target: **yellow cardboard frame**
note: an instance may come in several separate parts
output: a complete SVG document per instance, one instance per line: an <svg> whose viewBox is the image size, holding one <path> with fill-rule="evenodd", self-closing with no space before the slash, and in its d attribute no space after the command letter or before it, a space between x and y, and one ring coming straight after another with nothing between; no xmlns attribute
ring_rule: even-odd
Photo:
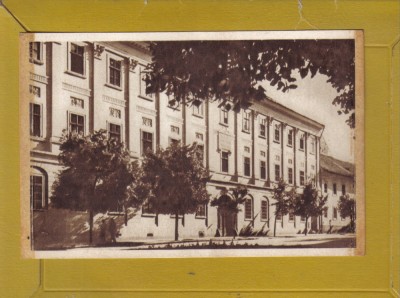
<svg viewBox="0 0 400 298"><path fill-rule="evenodd" d="M25 297L33 295L44 297L107 297L113 294L119 297L155 297L162 296L185 297L216 297L236 295L259 297L271 296L322 297L348 296L355 297L398 296L400 292L399 271L399 129L400 122L399 91L399 16L400 3L396 1L297 1L183 1L163 1L159 0L131 1L25 0L4 0L0 12L0 31L2 42L0 49L0 158L0 244L2 297ZM20 32L45 32L186 31L244 30L292 30L296 29L363 29L365 34L365 117L366 237L366 255L362 257L320 257L185 259L77 260L23 260L20 255L19 177L18 96L18 44Z"/></svg>

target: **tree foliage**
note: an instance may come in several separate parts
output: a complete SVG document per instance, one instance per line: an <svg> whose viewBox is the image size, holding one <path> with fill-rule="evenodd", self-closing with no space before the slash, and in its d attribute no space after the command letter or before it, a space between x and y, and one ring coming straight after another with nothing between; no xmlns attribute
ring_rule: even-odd
<svg viewBox="0 0 400 298"><path fill-rule="evenodd" d="M235 107L246 107L253 101L264 100L268 97L261 83L268 82L272 86L284 92L297 88L295 73L299 73L301 78L313 77L318 73L327 76L327 81L338 93L332 103L338 107L338 113L350 114L347 123L354 128L355 119L354 115L355 101L355 67L354 40L243 40L241 41L166 41L150 43L150 49L154 60L149 66L146 78L148 92L165 92L179 102L191 103L197 105L203 100L216 100L229 109L232 102Z"/></svg>
<svg viewBox="0 0 400 298"><path fill-rule="evenodd" d="M320 216L323 211L328 198L327 196L322 196L315 187L313 182L309 181L305 186L301 194L297 194L294 198L294 202L293 206L295 215L299 215L300 216L305 217L305 235L307 235L308 229L308 219L312 216Z"/></svg>
<svg viewBox="0 0 400 298"><path fill-rule="evenodd" d="M231 191L231 196L227 195L228 191L224 190L221 195L221 196L216 197L210 202L210 206L217 207L221 212L225 213L229 212L238 213L240 210L241 212L240 205L244 203L245 199L246 194L247 195L248 191L246 187L242 185L239 185Z"/></svg>
<svg viewBox="0 0 400 298"><path fill-rule="evenodd" d="M275 186L273 190L273 197L274 201L273 205L275 206L275 210L274 215L275 215L274 226L274 236L276 236L276 226L277 218L278 216L282 216L282 217L287 214L292 210L293 206L293 202L294 190L293 188L289 189L288 188L288 184L282 179L280 179L278 183Z"/></svg>
<svg viewBox="0 0 400 298"><path fill-rule="evenodd" d="M341 196L338 205L339 212L342 218L350 217L350 227L353 232L355 227L356 209L356 202L354 198L349 198L351 197L347 194Z"/></svg>
<svg viewBox="0 0 400 298"><path fill-rule="evenodd" d="M90 211L89 222L90 227L89 236L92 243L92 235L93 217L95 212L102 212L115 209L119 206L125 207L136 205L140 203L134 195L133 191L138 164L132 162L128 151L124 146L124 144L113 139L109 139L105 130L98 130L86 136L80 134L70 133L64 134L61 140L59 161L63 168L53 186L53 194L51 200L53 207L75 210Z"/></svg>
<svg viewBox="0 0 400 298"><path fill-rule="evenodd" d="M199 205L207 203L209 199L209 195L206 189L206 184L209 179L209 173L204 167L202 161L198 158L196 144L190 145L183 145L176 143L165 149L160 148L154 153L150 151L146 153L142 162L141 178L138 184L136 192L146 198L148 203L157 214L168 214L175 215L175 240L178 240L178 219L180 215L191 213L195 213Z"/></svg>

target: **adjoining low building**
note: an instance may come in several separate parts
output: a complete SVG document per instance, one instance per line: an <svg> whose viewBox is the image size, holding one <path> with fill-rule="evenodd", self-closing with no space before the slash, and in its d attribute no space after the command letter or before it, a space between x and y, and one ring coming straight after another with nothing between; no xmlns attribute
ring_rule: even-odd
<svg viewBox="0 0 400 298"><path fill-rule="evenodd" d="M353 163L342 161L328 155L320 154L320 176L323 195L327 195L328 199L326 209L322 217L322 232L336 232L341 230L345 226L350 225L350 218L342 218L339 211L338 206L340 199L340 197L347 194L351 198L355 198L355 167Z"/></svg>
<svg viewBox="0 0 400 298"><path fill-rule="evenodd" d="M217 102L205 102L197 107L174 104L166 94L146 94L143 78L146 65L150 62L150 54L145 44L134 42L30 42L28 68L26 88L30 103L31 173L31 209L37 218L51 206L49 200L52 187L60 167L58 162L59 142L63 130L80 132L86 134L98 129L106 129L112 137L122 140L130 151L132 158L139 159L148 148L154 151L158 146L165 147L172 142L197 143L204 160L204 165L210 172L212 177L207 188L212 197L230 195L232 189L239 185L246 185L249 192L239 214L220 214L217 208L209 205L199 206L197 213L181 216L179 231L182 238L217 235L230 236L248 226L257 231L273 230L275 208L271 193L275 184L281 177L294 187L302 188L308 179L314 179L319 187L320 180L332 187L344 186L345 191L353 191L353 177L342 165L343 173L331 167L327 156L324 160L324 178L320 177L320 139L325 126L270 99L255 103L248 109L229 111L219 107ZM174 220L173 216L157 215L145 203L120 231L124 239L155 238L173 238ZM305 230L304 218L289 214L278 218L277 234L292 234ZM345 224L334 209L339 196L330 189L329 217L323 217L323 227L329 226L328 218L334 224ZM308 229L320 230L320 223L314 219L309 221ZM124 216L117 205L109 214L113 216Z"/></svg>

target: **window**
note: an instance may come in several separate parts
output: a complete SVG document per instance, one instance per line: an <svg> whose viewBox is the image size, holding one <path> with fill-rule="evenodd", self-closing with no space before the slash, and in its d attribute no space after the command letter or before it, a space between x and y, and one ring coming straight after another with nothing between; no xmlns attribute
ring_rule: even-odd
<svg viewBox="0 0 400 298"><path fill-rule="evenodd" d="M280 221L281 219L282 221L282 215L280 212L276 214L276 220Z"/></svg>
<svg viewBox="0 0 400 298"><path fill-rule="evenodd" d="M252 200L251 198L247 198L244 203L244 213L245 220L251 220L252 218L252 213L253 209L252 204Z"/></svg>
<svg viewBox="0 0 400 298"><path fill-rule="evenodd" d="M288 131L287 138L287 145L291 147L293 146L293 129L289 129Z"/></svg>
<svg viewBox="0 0 400 298"><path fill-rule="evenodd" d="M42 63L42 43L38 42L30 42L29 45L29 52L30 62Z"/></svg>
<svg viewBox="0 0 400 298"><path fill-rule="evenodd" d="M261 220L264 221L268 221L269 217L269 202L267 200L263 199L261 202Z"/></svg>
<svg viewBox="0 0 400 298"><path fill-rule="evenodd" d="M110 58L109 61L109 83L116 86L121 87L121 61L118 61L112 58Z"/></svg>
<svg viewBox="0 0 400 298"><path fill-rule="evenodd" d="M71 71L79 74L84 75L84 48L83 46L79 46L75 44L71 43L70 56L70 69Z"/></svg>
<svg viewBox="0 0 400 298"><path fill-rule="evenodd" d="M171 133L178 134L178 136L180 132L180 128L177 126L171 125L170 130L171 128Z"/></svg>
<svg viewBox="0 0 400 298"><path fill-rule="evenodd" d="M206 204L199 204L197 207L195 215L195 217L200 218L205 218L206 216Z"/></svg>
<svg viewBox="0 0 400 298"><path fill-rule="evenodd" d="M260 178L262 179L266 179L266 162L264 161L260 161Z"/></svg>
<svg viewBox="0 0 400 298"><path fill-rule="evenodd" d="M146 200L143 204L142 207L142 214L145 214L154 215L155 212L153 206L150 202Z"/></svg>
<svg viewBox="0 0 400 298"><path fill-rule="evenodd" d="M264 157L265 157L266 154L265 151L261 150L260 153L261 156Z"/></svg>
<svg viewBox="0 0 400 298"><path fill-rule="evenodd" d="M119 125L114 124L110 123L109 126L109 139L116 140L114 141L120 142L121 140L121 126Z"/></svg>
<svg viewBox="0 0 400 298"><path fill-rule="evenodd" d="M275 164L275 181L279 181L280 179L280 165Z"/></svg>
<svg viewBox="0 0 400 298"><path fill-rule="evenodd" d="M199 160L203 162L204 158L204 146L202 145L197 145L196 150L196 155Z"/></svg>
<svg viewBox="0 0 400 298"><path fill-rule="evenodd" d="M229 154L230 153L222 151L224 152L221 153L221 171L227 173L229 169Z"/></svg>
<svg viewBox="0 0 400 298"><path fill-rule="evenodd" d="M71 105L74 106L78 107L83 109L84 107L84 100L79 98L73 97L71 97Z"/></svg>
<svg viewBox="0 0 400 298"><path fill-rule="evenodd" d="M249 153L250 153L250 147L246 146L244 146L244 152Z"/></svg>
<svg viewBox="0 0 400 298"><path fill-rule="evenodd" d="M327 187L327 183L324 183L324 193L327 193L328 192Z"/></svg>
<svg viewBox="0 0 400 298"><path fill-rule="evenodd" d="M37 104L31 103L30 104L30 134L31 136L40 137L42 136L41 131L41 106Z"/></svg>
<svg viewBox="0 0 400 298"><path fill-rule="evenodd" d="M244 176L250 176L250 158L248 157L244 157Z"/></svg>
<svg viewBox="0 0 400 298"><path fill-rule="evenodd" d="M70 113L70 117L69 130L70 132L74 132L80 134L84 134L84 116Z"/></svg>
<svg viewBox="0 0 400 298"><path fill-rule="evenodd" d="M292 159L288 159L288 164L293 164L293 160Z"/></svg>
<svg viewBox="0 0 400 298"><path fill-rule="evenodd" d="M306 219L305 216L301 215L300 219L303 223Z"/></svg>
<svg viewBox="0 0 400 298"><path fill-rule="evenodd" d="M204 114L204 104L202 103L198 103L200 104L193 104L193 115L202 117Z"/></svg>
<svg viewBox="0 0 400 298"><path fill-rule="evenodd" d="M242 127L243 131L248 132L250 131L250 111L244 111L243 114L243 118Z"/></svg>
<svg viewBox="0 0 400 298"><path fill-rule="evenodd" d="M314 138L311 138L310 146L311 148L310 147L310 152L311 154L315 154L315 142Z"/></svg>
<svg viewBox="0 0 400 298"><path fill-rule="evenodd" d="M203 141L204 137L202 133L196 133L195 136L196 134L196 139L201 140L199 141Z"/></svg>
<svg viewBox="0 0 400 298"><path fill-rule="evenodd" d="M168 107L176 111L180 111L180 102L174 99L168 99Z"/></svg>
<svg viewBox="0 0 400 298"><path fill-rule="evenodd" d="M323 214L326 219L328 216L328 207L325 207L323 210Z"/></svg>
<svg viewBox="0 0 400 298"><path fill-rule="evenodd" d="M346 193L346 187L343 183L342 188L342 195L345 195Z"/></svg>
<svg viewBox="0 0 400 298"><path fill-rule="evenodd" d="M142 131L142 155L144 154L148 151L152 151L153 149L153 134L148 132Z"/></svg>
<svg viewBox="0 0 400 298"><path fill-rule="evenodd" d="M175 145L175 146L179 144L180 142L181 141L173 138L169 138L169 145L172 146L170 145Z"/></svg>
<svg viewBox="0 0 400 298"><path fill-rule="evenodd" d="M293 169L289 167L288 170L288 182L289 184L293 184Z"/></svg>
<svg viewBox="0 0 400 298"><path fill-rule="evenodd" d="M34 95L38 97L41 97L41 91L40 87L35 86L33 85L29 85L29 92Z"/></svg>
<svg viewBox="0 0 400 298"><path fill-rule="evenodd" d="M337 193L337 187L336 183L333 183L333 194L336 195Z"/></svg>
<svg viewBox="0 0 400 298"><path fill-rule="evenodd" d="M140 96L144 97L144 98L152 100L153 96L153 94L151 93L147 93L146 90L146 79L147 73L142 70L140 70ZM176 104L176 101L174 101L174 104Z"/></svg>
<svg viewBox="0 0 400 298"><path fill-rule="evenodd" d="M261 137L265 137L266 135L266 120L267 119L263 118L260 120L259 127L259 134Z"/></svg>
<svg viewBox="0 0 400 298"><path fill-rule="evenodd" d="M30 176L30 194L31 208L34 210L42 209L46 207L45 200L45 185L44 180L46 178L42 175L36 175L36 174Z"/></svg>
<svg viewBox="0 0 400 298"><path fill-rule="evenodd" d="M275 124L274 129L274 141L279 143L280 141L280 126L279 124Z"/></svg>
<svg viewBox="0 0 400 298"><path fill-rule="evenodd" d="M338 215L338 211L336 207L334 207L333 210L333 220L337 220Z"/></svg>
<svg viewBox="0 0 400 298"><path fill-rule="evenodd" d="M300 171L300 185L303 186L305 185L305 173L304 171Z"/></svg>
<svg viewBox="0 0 400 298"><path fill-rule="evenodd" d="M293 211L289 211L289 221L293 222L295 217L294 214L294 212Z"/></svg>
<svg viewBox="0 0 400 298"><path fill-rule="evenodd" d="M111 107L109 108L110 114L111 118L112 117L121 119L121 110Z"/></svg>
<svg viewBox="0 0 400 298"><path fill-rule="evenodd" d="M152 119L144 117L142 117L142 123L143 125L148 127L152 127Z"/></svg>
<svg viewBox="0 0 400 298"><path fill-rule="evenodd" d="M304 139L305 137L303 133L300 137L299 149L302 150L304 150Z"/></svg>
<svg viewBox="0 0 400 298"><path fill-rule="evenodd" d="M220 111L220 123L226 125L228 125L228 112L225 108L221 108Z"/></svg>

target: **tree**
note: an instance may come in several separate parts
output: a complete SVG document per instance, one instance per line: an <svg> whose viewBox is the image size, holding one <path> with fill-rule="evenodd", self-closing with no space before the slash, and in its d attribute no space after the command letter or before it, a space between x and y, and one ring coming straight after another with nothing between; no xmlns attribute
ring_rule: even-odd
<svg viewBox="0 0 400 298"><path fill-rule="evenodd" d="M288 184L282 179L280 179L277 185L275 185L273 192L273 198L275 202L271 205L275 205L275 209L274 216L275 214L274 227L274 238L276 235L276 228L277 218L278 216L282 216L282 217L287 214L288 214L292 207L293 189L289 190L290 191L287 190L288 186Z"/></svg>
<svg viewBox="0 0 400 298"><path fill-rule="evenodd" d="M210 206L217 207L221 215L222 221L221 225L223 230L222 235L225 235L224 230L226 225L224 221L225 221L226 217L225 215L232 214L232 213L236 214L241 211L239 205L243 204L245 200L245 196L247 195L248 191L246 187L242 185L239 185L231 191L232 196L227 195L228 191L226 189L222 191L222 195L215 198L210 202Z"/></svg>
<svg viewBox="0 0 400 298"><path fill-rule="evenodd" d="M64 208L74 210L89 211L89 243L91 244L93 240L93 218L95 213L117 208L119 206L126 207L139 204L140 203L134 195L132 190L135 182L135 174L137 170L137 163L132 162L128 151L121 142L108 138L106 130L100 130L92 133L87 136L75 133L65 133L61 140L59 159L60 164L64 167L58 176L53 186L53 194L51 199L52 205L56 208Z"/></svg>
<svg viewBox="0 0 400 298"><path fill-rule="evenodd" d="M159 148L155 153L150 151L146 152L142 164L141 180L136 189L136 193L140 194L147 198L147 202L157 214L170 214L175 216L175 240L177 241L179 237L178 227L179 217L186 214L195 213L199 205L208 203L209 199L209 195L206 189L206 184L209 179L209 173L204 167L202 162L198 157L198 152L196 144L190 145L182 145L178 143L174 143L166 149Z"/></svg>
<svg viewBox="0 0 400 298"><path fill-rule="evenodd" d="M354 127L355 121L354 109L355 105L355 46L353 40L243 40L241 41L170 41L154 42L150 44L153 61L148 68L148 72L146 76L147 92L165 92L179 102L191 103L197 105L203 100L216 100L229 109L232 103L235 108L249 106L252 101L263 100L268 98L261 83L266 82L284 92L297 88L295 75L297 71L302 79L310 74L312 78L318 73L327 76L327 81L338 93L332 103L338 107L338 114L349 114L347 121L350 127Z"/></svg>
<svg viewBox="0 0 400 298"><path fill-rule="evenodd" d="M308 233L308 219L313 216L321 216L328 197L327 196L323 197L315 187L313 182L309 181L305 186L302 193L295 196L293 205L295 214L300 216L305 217L305 230L304 232L306 236Z"/></svg>
<svg viewBox="0 0 400 298"><path fill-rule="evenodd" d="M356 208L356 201L347 194L341 196L339 202L338 206L339 212L342 218L350 217L350 225L351 231L353 231L354 233L355 228Z"/></svg>

